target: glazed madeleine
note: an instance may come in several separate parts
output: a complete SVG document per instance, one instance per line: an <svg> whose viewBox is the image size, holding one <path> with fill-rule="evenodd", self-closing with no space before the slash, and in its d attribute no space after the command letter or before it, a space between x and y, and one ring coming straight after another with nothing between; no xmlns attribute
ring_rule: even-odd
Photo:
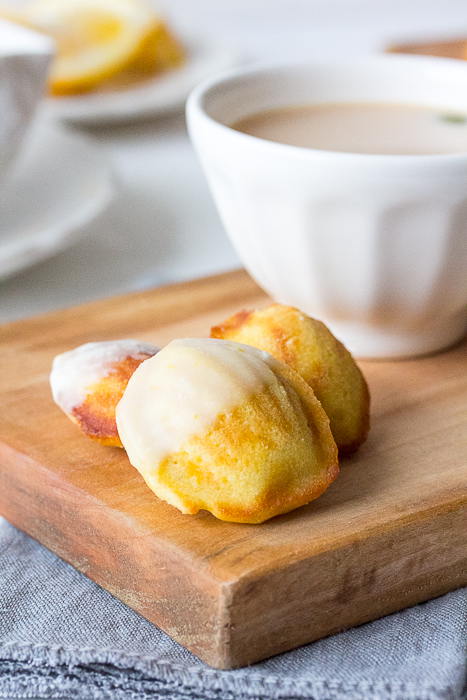
<svg viewBox="0 0 467 700"><path fill-rule="evenodd" d="M223 340L207 339L174 340L156 355L139 366L131 378L116 411L118 431L132 465L136 467L155 494L184 513L193 514L203 508L222 520L245 523L259 523L312 501L325 491L338 474L337 449L330 430L327 416L310 388L298 374L268 354L251 347Z"/></svg>
<svg viewBox="0 0 467 700"><path fill-rule="evenodd" d="M250 345L268 352L298 372L312 389L329 417L332 432L341 454L353 452L365 441L369 430L369 418L370 396L365 378L351 355L324 324L292 307L275 304L264 310L251 312L243 311L211 329L211 337L227 339Z"/></svg>
<svg viewBox="0 0 467 700"><path fill-rule="evenodd" d="M159 351L156 346L130 339L112 341L94 342L85 344L55 357L50 378L52 393L55 402L74 423L90 438L104 445L115 446L122 446L118 433L115 417L115 409L125 390L129 379L135 370L142 362L155 355Z"/></svg>

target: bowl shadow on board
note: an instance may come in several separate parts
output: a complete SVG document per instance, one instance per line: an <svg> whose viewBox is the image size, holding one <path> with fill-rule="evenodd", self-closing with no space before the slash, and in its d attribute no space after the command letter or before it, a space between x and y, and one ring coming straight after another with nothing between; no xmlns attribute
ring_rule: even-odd
<svg viewBox="0 0 467 700"><path fill-rule="evenodd" d="M313 501L284 514L276 516L260 524L254 524L236 523L221 521L206 511L202 510L193 517L196 521L196 526L208 530L213 528L224 527L238 529L235 543L253 538L262 530L270 531L290 527L294 528L305 519L308 521L316 515L319 519L322 514L327 520L335 510L337 519L341 518L342 513L352 501L376 501L387 481L384 466L384 459L377 459L378 463L372 466L375 455L375 446L378 440L372 445L369 439L355 454L339 458L340 471L338 477L328 488L326 492ZM214 558L230 548L230 544L209 557Z"/></svg>
<svg viewBox="0 0 467 700"><path fill-rule="evenodd" d="M231 523L219 520L204 510L194 516L194 528L199 538L206 539L211 533L220 543L205 558L211 564L234 566L240 565L255 570L269 557L268 553L277 550L280 559L286 545L289 559L294 556L294 546L290 544L295 541L298 557L302 555L301 543L316 544L319 548L319 542L323 537L327 538L333 530L335 536L343 529L348 530L349 521L355 521L356 529L361 515L365 516L367 509L365 504L377 502L378 496L384 488L386 477L384 468L379 463L373 470L372 463L373 456L366 459L363 446L357 454L340 459L341 470L337 478L321 496L308 504L295 509L285 514L276 516L260 524ZM219 535L222 528L224 535L219 541Z"/></svg>
<svg viewBox="0 0 467 700"><path fill-rule="evenodd" d="M413 433L413 419L416 415L418 425L433 423L433 411L424 401L426 393L431 391L429 385L423 387L413 394L401 395L400 388L413 372L411 365L416 363L419 371L429 378L435 356L437 368L444 363L449 364L454 353L458 361L467 359L467 332L462 338L447 348L421 357L415 357L381 363L387 365L387 371L383 371L372 362L367 365L364 371L369 384L372 401L371 428L366 442L353 454L339 457L339 473L337 478L328 488L324 494L308 504L286 514L278 516L266 522L272 527L292 522L305 516L336 512L336 517L352 502L356 503L374 504L378 502L378 496L395 487L395 478L401 487L400 479L404 477L397 466L397 475L391 453L404 450L406 446L423 441L424 436L418 432ZM374 381L373 370L377 372L378 378ZM423 452L419 459L424 459Z"/></svg>
<svg viewBox="0 0 467 700"><path fill-rule="evenodd" d="M372 465L374 451L370 452L371 444L369 438L367 443L361 447L359 451L351 455L339 457L339 473L336 479L323 494L313 501L290 512L276 517L267 522L273 527L277 527L281 525L322 513L328 515L332 515L332 510L339 511L353 501L358 501L369 498L376 499L386 483L384 464L384 460L378 460L378 464Z"/></svg>

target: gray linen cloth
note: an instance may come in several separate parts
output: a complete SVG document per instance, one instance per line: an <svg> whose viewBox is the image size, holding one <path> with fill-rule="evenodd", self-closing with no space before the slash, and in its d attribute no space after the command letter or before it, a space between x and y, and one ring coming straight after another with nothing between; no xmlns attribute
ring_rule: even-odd
<svg viewBox="0 0 467 700"><path fill-rule="evenodd" d="M440 598L242 669L231 671L216 671L208 667L158 629L58 558L0 518L0 698L24 698L28 697L130 700L238 700L295 699L456 700L466 698L467 610L467 589L462 589Z"/></svg>

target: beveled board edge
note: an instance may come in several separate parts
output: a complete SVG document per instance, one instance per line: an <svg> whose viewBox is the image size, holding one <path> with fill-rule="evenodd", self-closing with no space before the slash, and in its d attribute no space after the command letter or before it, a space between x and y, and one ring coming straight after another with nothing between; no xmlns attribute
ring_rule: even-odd
<svg viewBox="0 0 467 700"><path fill-rule="evenodd" d="M337 548L289 565L282 570L268 572L255 578L241 579L233 586L229 608L229 623L232 627L227 668L243 666L443 595L467 584L467 496L442 508L428 509L405 521L396 522L369 533L366 538L355 539Z"/></svg>
<svg viewBox="0 0 467 700"><path fill-rule="evenodd" d="M224 635L228 627L225 619L223 583L203 572L174 548L172 550L138 526L137 521L107 507L97 499L61 480L44 466L0 442L0 513L12 524L33 538L137 612L163 630L178 642L213 667L225 667L225 649L229 647Z"/></svg>
<svg viewBox="0 0 467 700"><path fill-rule="evenodd" d="M200 571L176 551L169 552L143 532L135 539L135 525L105 509L88 494L67 488L55 478L49 485L47 494L31 490L31 484L47 477L46 468L0 444L0 511L11 523L31 536L156 625L210 666L220 669L238 668L441 595L467 584L467 499L463 497L446 507L419 513L415 518L383 527L333 550L320 553L274 571L258 572L256 576L243 577L230 584L215 580ZM79 541L84 535L87 543L81 546Z"/></svg>

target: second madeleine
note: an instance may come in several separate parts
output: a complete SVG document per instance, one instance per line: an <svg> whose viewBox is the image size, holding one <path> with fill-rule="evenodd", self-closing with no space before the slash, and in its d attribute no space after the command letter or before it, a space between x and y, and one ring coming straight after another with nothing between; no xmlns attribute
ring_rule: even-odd
<svg viewBox="0 0 467 700"><path fill-rule="evenodd" d="M207 339L186 339L172 342L156 355L140 365L131 378L116 411L119 434L130 460L156 495L185 513L193 514L204 508L222 520L247 523L258 523L307 503L321 495L338 474L337 449L330 430L327 416L310 388L297 373L268 354L251 347L223 340Z"/></svg>
<svg viewBox="0 0 467 700"><path fill-rule="evenodd" d="M90 438L103 445L122 447L117 428L115 417L115 409L125 390L129 379L139 365L158 352L159 348L151 344L131 339L123 339L88 343L54 357L50 381L54 401L75 424Z"/></svg>
<svg viewBox="0 0 467 700"><path fill-rule="evenodd" d="M298 372L312 389L329 417L332 432L341 454L355 451L366 439L369 429L369 413L370 397L366 380L351 355L322 322L312 318L293 307L275 304L262 311L240 312L211 329L211 336L248 344L266 351Z"/></svg>

